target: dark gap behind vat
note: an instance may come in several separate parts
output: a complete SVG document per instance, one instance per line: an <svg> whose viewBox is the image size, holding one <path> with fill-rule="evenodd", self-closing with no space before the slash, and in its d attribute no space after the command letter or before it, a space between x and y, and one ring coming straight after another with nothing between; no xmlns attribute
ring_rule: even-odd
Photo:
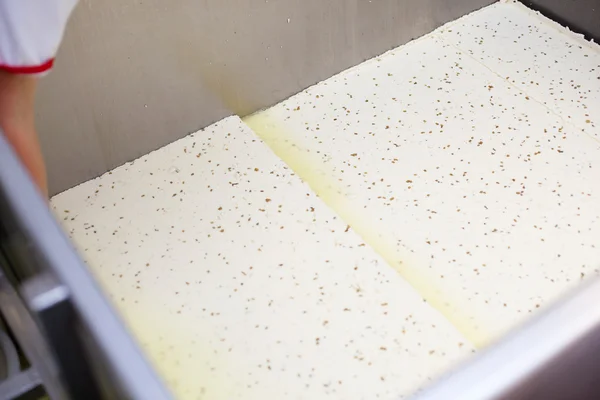
<svg viewBox="0 0 600 400"><path fill-rule="evenodd" d="M520 0L523 4L562 25L567 27L572 31L584 35L585 39L594 41L600 44L600 0Z"/></svg>

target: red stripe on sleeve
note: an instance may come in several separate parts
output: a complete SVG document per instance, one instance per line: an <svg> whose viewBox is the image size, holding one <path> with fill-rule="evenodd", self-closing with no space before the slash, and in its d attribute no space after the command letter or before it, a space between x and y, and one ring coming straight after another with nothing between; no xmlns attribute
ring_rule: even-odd
<svg viewBox="0 0 600 400"><path fill-rule="evenodd" d="M55 60L53 58L42 64L29 66L15 66L0 64L0 69L1 69L10 73L19 74L36 74L45 72L51 69Z"/></svg>

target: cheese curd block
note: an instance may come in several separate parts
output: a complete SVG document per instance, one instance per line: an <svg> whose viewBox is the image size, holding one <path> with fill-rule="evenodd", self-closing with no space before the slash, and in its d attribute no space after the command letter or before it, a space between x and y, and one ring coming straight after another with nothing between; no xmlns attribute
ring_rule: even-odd
<svg viewBox="0 0 600 400"><path fill-rule="evenodd" d="M408 395L473 349L470 343L369 247L236 117L231 117L53 198L52 206L89 266L178 399L392 399Z"/></svg>
<svg viewBox="0 0 600 400"><path fill-rule="evenodd" d="M527 93L531 99L544 105L567 123L582 130L596 139L600 139L600 120L597 112L600 108L600 45L591 42L533 11L518 2L505 2L492 5L444 27L439 31L446 41L468 54L511 84Z"/></svg>
<svg viewBox="0 0 600 400"><path fill-rule="evenodd" d="M500 336L586 278L596 274L600 256L600 147L589 112L599 108L598 47L584 42L548 20L517 4L501 3L468 16L433 33L335 76L265 111L244 120L287 162L394 268L478 347ZM562 74L564 91L555 85Z"/></svg>

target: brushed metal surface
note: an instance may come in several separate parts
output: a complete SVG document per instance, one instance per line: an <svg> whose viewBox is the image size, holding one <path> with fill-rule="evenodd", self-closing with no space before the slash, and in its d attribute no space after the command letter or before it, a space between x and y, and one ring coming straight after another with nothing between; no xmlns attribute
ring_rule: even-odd
<svg viewBox="0 0 600 400"><path fill-rule="evenodd" d="M493 0L329 0L186 0L174 2L163 0L82 0L75 11L59 54L55 70L41 82L37 105L37 123L49 169L50 192L55 194L171 142L230 114L245 115L276 103L305 88L338 72L426 33L442 24L493 2Z"/></svg>

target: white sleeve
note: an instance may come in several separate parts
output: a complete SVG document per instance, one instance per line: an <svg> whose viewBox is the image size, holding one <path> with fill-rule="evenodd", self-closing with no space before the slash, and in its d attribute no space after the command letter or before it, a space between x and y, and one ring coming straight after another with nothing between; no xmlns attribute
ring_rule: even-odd
<svg viewBox="0 0 600 400"><path fill-rule="evenodd" d="M0 69L15 73L26 74L38 74L46 72L51 68L68 20L77 0L0 0Z"/></svg>

